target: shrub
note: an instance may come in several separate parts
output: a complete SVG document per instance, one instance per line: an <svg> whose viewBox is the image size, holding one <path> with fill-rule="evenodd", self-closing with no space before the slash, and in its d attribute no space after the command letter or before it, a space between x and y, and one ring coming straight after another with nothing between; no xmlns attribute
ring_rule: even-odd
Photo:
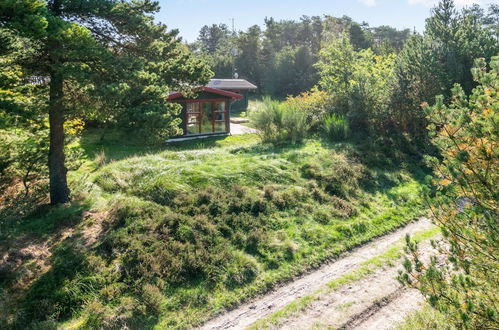
<svg viewBox="0 0 499 330"><path fill-rule="evenodd" d="M329 113L332 105L332 101L331 97L327 92L323 91L315 90L311 90L313 91L303 93L298 96L289 96L285 102L285 104L291 107L297 108L305 112L306 118L311 130L314 131L319 131L321 125L325 116Z"/></svg>
<svg viewBox="0 0 499 330"><path fill-rule="evenodd" d="M240 286L244 284L252 281L255 279L259 272L258 264L254 257L252 257L240 251L235 251L232 256L232 260L231 264L227 268L227 275L225 283L228 287Z"/></svg>
<svg viewBox="0 0 499 330"><path fill-rule="evenodd" d="M302 175L305 178L310 179L314 179L320 187L324 189L324 191L332 195L343 197L348 197L356 194L360 184L367 175L366 168L360 164L352 162L342 155L332 152L328 161L324 163L315 162L307 163L301 167ZM315 198L323 198L315 192Z"/></svg>
<svg viewBox="0 0 499 330"><path fill-rule="evenodd" d="M278 132L282 126L282 113L280 105L278 101L275 101L269 98L264 98L263 104L254 111L250 112L250 118L253 124L256 128L260 130L263 141L267 141L271 142L275 141L280 140L279 136L281 132Z"/></svg>
<svg viewBox="0 0 499 330"><path fill-rule="evenodd" d="M21 181L23 186L25 195L29 194L31 188L35 183L44 179L48 176L47 168L46 164L48 152L48 145L46 142L48 139L48 132L45 128L32 132L26 130L17 129L13 130L0 130L0 187L4 181L10 181L17 178Z"/></svg>
<svg viewBox="0 0 499 330"><path fill-rule="evenodd" d="M349 134L349 125L347 121L344 116L338 115L333 113L330 115L325 117L323 121L323 128L328 138L332 139L334 141L338 141L343 140L347 138Z"/></svg>
<svg viewBox="0 0 499 330"><path fill-rule="evenodd" d="M335 112L345 114L352 128L383 135L389 127L390 122L389 117L390 86L394 80L394 54L376 55L371 49L355 50L345 34L342 38L335 38L325 44L320 53L317 65L321 78L319 82L320 87L331 95L334 101L333 106Z"/></svg>
<svg viewBox="0 0 499 330"><path fill-rule="evenodd" d="M286 134L286 139L291 141L293 144L304 139L305 138L310 127L310 123L307 122L306 112L302 109L295 106L291 106L286 104L281 105L283 108L282 128Z"/></svg>
<svg viewBox="0 0 499 330"><path fill-rule="evenodd" d="M142 298L145 304L149 310L155 314L159 314L162 310L163 296L160 290L157 286L150 284L145 284L142 288Z"/></svg>
<svg viewBox="0 0 499 330"><path fill-rule="evenodd" d="M250 117L255 127L260 130L263 141L275 143L277 142L290 141L293 143L299 142L305 138L310 127L310 124L307 119L306 111L297 107L297 106L284 103L280 103L269 98L265 98L262 106L250 114Z"/></svg>

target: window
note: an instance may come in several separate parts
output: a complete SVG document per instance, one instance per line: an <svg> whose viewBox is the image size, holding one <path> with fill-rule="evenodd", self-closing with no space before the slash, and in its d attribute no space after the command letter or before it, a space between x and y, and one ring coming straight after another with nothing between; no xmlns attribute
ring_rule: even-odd
<svg viewBox="0 0 499 330"><path fill-rule="evenodd" d="M215 102L213 103L213 107L214 111L225 111L225 102L221 101L223 102Z"/></svg>
<svg viewBox="0 0 499 330"><path fill-rule="evenodd" d="M187 103L187 112L190 113L196 112L200 112L199 109L199 107L200 103L195 102L193 103Z"/></svg>
<svg viewBox="0 0 499 330"><path fill-rule="evenodd" d="M225 121L225 112L215 112L215 121Z"/></svg>
<svg viewBox="0 0 499 330"><path fill-rule="evenodd" d="M201 103L202 114L201 118L201 133L212 133L213 131L213 116L212 103L210 102L203 102L205 103Z"/></svg>
<svg viewBox="0 0 499 330"><path fill-rule="evenodd" d="M187 125L187 134L199 134L200 132L200 120L201 114L199 110L199 107L200 103L194 102L192 103L188 103L186 104L187 114L186 127Z"/></svg>
<svg viewBox="0 0 499 330"><path fill-rule="evenodd" d="M214 127L214 132L225 132L227 131L226 126L225 120L224 122L215 122Z"/></svg>
<svg viewBox="0 0 499 330"><path fill-rule="evenodd" d="M221 101L223 102L214 102L213 106L214 110L214 132L224 132L228 131L226 122L228 118L227 112L226 109L226 102Z"/></svg>
<svg viewBox="0 0 499 330"><path fill-rule="evenodd" d="M186 118L185 116L187 130L186 134L214 133L215 132L224 132L228 131L227 123L228 117L228 113L226 109L226 101L203 102L199 101L197 102L191 102L186 104Z"/></svg>

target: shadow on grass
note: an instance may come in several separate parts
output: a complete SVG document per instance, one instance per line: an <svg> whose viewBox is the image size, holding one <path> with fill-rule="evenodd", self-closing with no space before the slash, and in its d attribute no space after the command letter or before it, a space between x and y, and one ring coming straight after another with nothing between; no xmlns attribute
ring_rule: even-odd
<svg viewBox="0 0 499 330"><path fill-rule="evenodd" d="M102 135L102 131L98 129L89 129L83 135L80 141L80 146L83 148L85 156L89 159L93 159L101 153L104 153L107 161L113 161L120 160L131 157L138 156L166 151L183 151L205 149L221 147L230 145L239 141L251 140L255 140L255 134L248 134L248 136L216 136L177 142L148 144L132 136L127 136L123 133L117 132L110 132L105 139L101 141L100 136Z"/></svg>
<svg viewBox="0 0 499 330"><path fill-rule="evenodd" d="M319 142L321 147L332 152L336 152L346 155L348 159L363 165L367 171L368 175L362 180L362 190L371 193L387 193L391 189L399 185L403 180L400 176L401 170L417 182L423 184L427 183L426 180L431 171L426 167L421 156L406 152L401 152L399 148L391 142L378 142L370 140L364 135L358 134L345 141L332 141L320 136L315 136L314 140ZM304 147L303 143L293 144L289 143L271 144L259 144L232 149L232 153L247 153L255 155L263 155L277 153L289 152Z"/></svg>
<svg viewBox="0 0 499 330"><path fill-rule="evenodd" d="M0 315L0 328L11 329L26 329L31 319L24 313L27 311L24 305L27 301L41 313L49 308L47 301L41 298L31 300L32 296L23 297L26 292L31 292L39 281L43 281L56 285L53 278L48 279L50 271L43 275L47 268L52 268L56 259L72 268L73 259L67 260L58 259L56 251L71 235L82 220L83 213L91 207L86 202L75 201L64 205L53 206L46 204L37 205L25 216L19 213L14 217L15 212L11 212L7 218L0 217L0 268L0 289L2 293L2 299L8 300L7 304L0 302L0 308L4 309ZM47 323L38 328L48 329L55 328ZM57 294L54 290L51 294ZM7 213L9 210L2 209ZM42 291L45 296L46 291Z"/></svg>
<svg viewBox="0 0 499 330"><path fill-rule="evenodd" d="M26 216L20 216L0 217L0 246L7 242L11 243L15 239L21 236L29 234L31 236L43 239L63 228L67 228L72 227L79 223L82 213L91 207L85 202L76 201L68 204L56 206L52 206L48 204L39 205Z"/></svg>
<svg viewBox="0 0 499 330"><path fill-rule="evenodd" d="M0 238L0 251L4 257L0 267L0 290L2 299L7 299L7 303L0 302L0 308L4 309L0 315L0 329L57 329L59 324L72 318L88 303L92 301L97 295L110 281L109 273L97 268L92 262L98 248L87 245L79 226L86 217L85 213L91 206L83 202L76 201L68 204L56 206L42 205L27 216L19 219L7 228L3 226ZM142 327L151 328L158 322L157 315L138 313L141 309L137 307L132 310L131 315L127 313L126 320L117 315L109 321L111 328L123 328L130 326L137 329ZM101 314L107 310L101 304L90 310L96 315L89 315L86 328L103 328Z"/></svg>
<svg viewBox="0 0 499 330"><path fill-rule="evenodd" d="M106 273L96 271L95 266L90 263L89 250L81 248L77 237L69 237L56 246L50 259L50 269L29 286L19 301L18 309L20 312L18 317L10 323L10 328L17 329L56 329L60 323L70 320L82 310L84 306L93 301L97 301L98 292L103 289L109 284L110 278L106 277ZM88 317L85 317L85 328L152 328L158 321L158 317L154 315L141 313L139 307L135 307L123 314L111 314L106 318L107 307L97 302L90 310Z"/></svg>

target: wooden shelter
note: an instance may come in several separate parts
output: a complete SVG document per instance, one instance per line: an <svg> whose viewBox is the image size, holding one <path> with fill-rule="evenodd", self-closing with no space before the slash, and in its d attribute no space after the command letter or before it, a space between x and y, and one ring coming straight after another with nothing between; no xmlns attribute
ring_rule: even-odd
<svg viewBox="0 0 499 330"><path fill-rule="evenodd" d="M182 107L181 117L182 121L181 126L183 130L183 136L223 134L230 134L230 114L231 104L235 101L240 100L244 97L238 93L207 87L198 88L196 98L187 98L181 93L173 93L169 95L168 100L174 102L180 103Z"/></svg>

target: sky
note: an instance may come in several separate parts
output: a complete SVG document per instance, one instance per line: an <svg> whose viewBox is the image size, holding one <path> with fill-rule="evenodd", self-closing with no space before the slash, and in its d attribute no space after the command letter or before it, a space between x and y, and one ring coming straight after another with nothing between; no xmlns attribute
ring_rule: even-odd
<svg viewBox="0 0 499 330"><path fill-rule="evenodd" d="M165 24L171 29L178 29L183 39L189 42L195 41L201 26L222 23L226 23L230 28L234 19L235 30L245 30L254 24L263 25L265 17L273 17L278 20L285 19L298 20L302 15L315 16L329 15L339 17L346 15L358 22L367 22L370 26L389 25L399 29L410 28L422 32L424 28L425 19L430 15L430 10L439 0L160 0L161 10L156 19ZM467 6L476 3L483 5L491 3L499 3L499 0L454 0L458 7Z"/></svg>

